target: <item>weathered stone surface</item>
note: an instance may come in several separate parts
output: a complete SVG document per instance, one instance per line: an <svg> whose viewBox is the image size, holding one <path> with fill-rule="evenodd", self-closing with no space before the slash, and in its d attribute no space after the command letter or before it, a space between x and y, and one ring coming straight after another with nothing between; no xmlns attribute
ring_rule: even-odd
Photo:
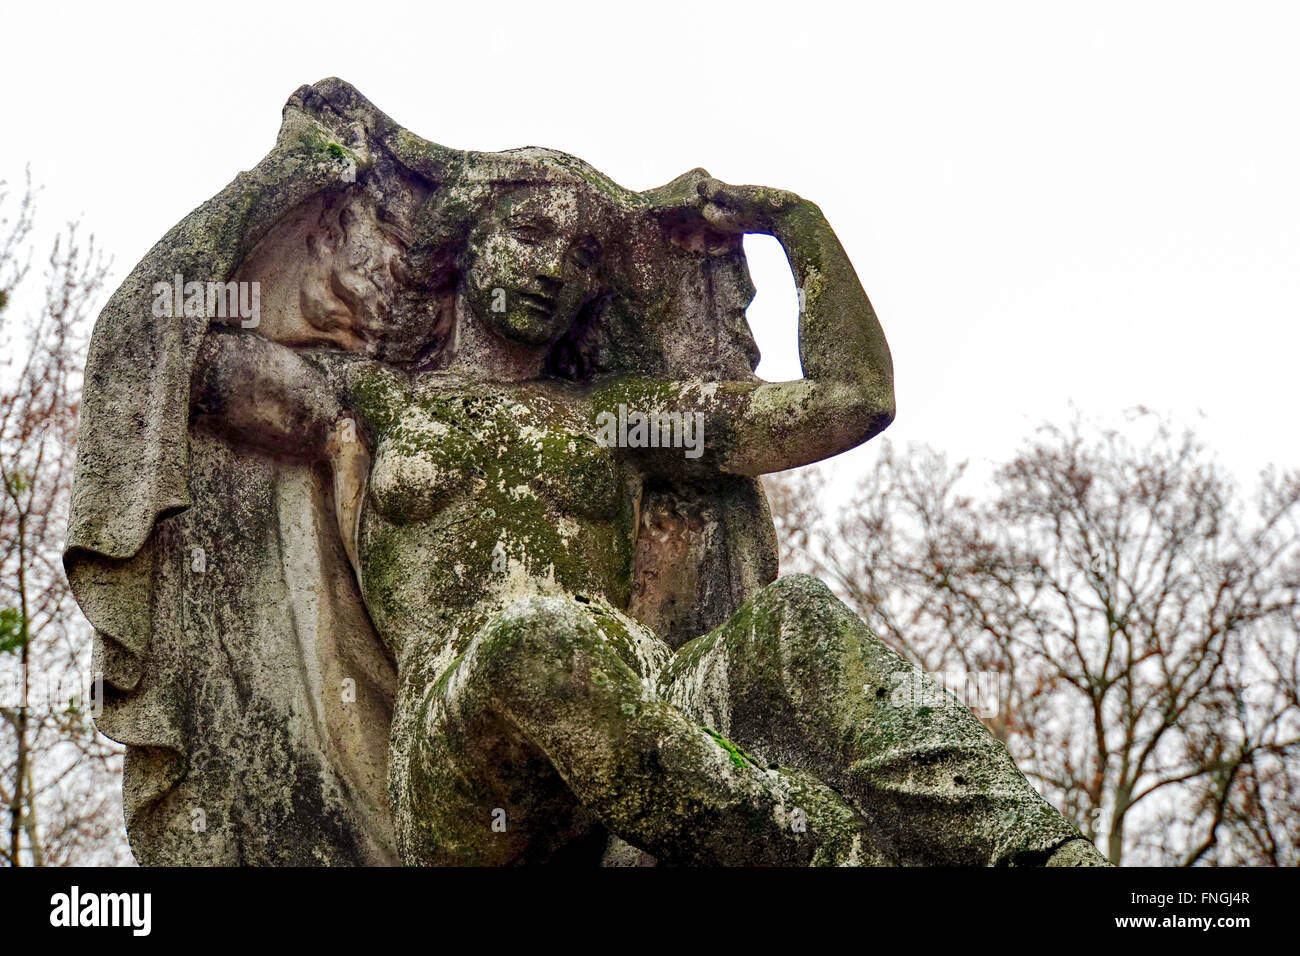
<svg viewBox="0 0 1300 956"><path fill-rule="evenodd" d="M66 563L77 598L96 629L96 654L108 688L100 729L127 744L126 807L133 848L142 863L699 863L703 864L1080 863L1097 855L1034 791L966 708L898 708L871 692L907 666L815 580L776 577L774 531L756 476L822 459L870 439L893 419L892 369L883 333L844 253L819 209L787 191L723 185L699 169L646 194L627 191L574 157L537 148L485 154L446 149L403 130L341 80L325 80L292 96L275 150L171 231L134 270L101 314L88 363L80 458ZM800 343L804 380L763 384L744 313L752 293L740 238L748 231L773 234L784 244L802 293ZM215 314L201 287L195 308L167 309L158 283L257 283L260 314ZM670 422L662 443L636 430L638 414Z"/></svg>

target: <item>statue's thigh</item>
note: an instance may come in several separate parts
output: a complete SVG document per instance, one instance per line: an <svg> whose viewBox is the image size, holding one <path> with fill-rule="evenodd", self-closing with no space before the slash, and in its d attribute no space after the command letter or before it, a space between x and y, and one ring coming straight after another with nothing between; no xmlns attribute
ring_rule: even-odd
<svg viewBox="0 0 1300 956"><path fill-rule="evenodd" d="M864 682L884 679L896 662L864 645L864 639L875 640L862 623L823 585L807 575L786 576L760 590L727 623L681 647L666 674L664 691L669 700L706 726L760 751L760 756L798 766L806 764L807 724L839 720L838 708L848 694L859 693Z"/></svg>
<svg viewBox="0 0 1300 956"><path fill-rule="evenodd" d="M672 702L764 760L812 772L850 798L898 862L978 863L1003 862L1028 854L1039 858L1078 833L1037 794L1017 770L1009 754L966 705L887 646L823 585L808 576L796 575L778 581L759 592L727 624L681 648L668 673L666 692Z"/></svg>
<svg viewBox="0 0 1300 956"><path fill-rule="evenodd" d="M666 695L699 721L749 746L766 759L823 772L829 764L845 765L873 751L924 750L938 738L992 742L981 723L966 709L936 716L929 708L910 707L910 697L901 707L895 689L931 681L882 641L822 583L806 575L790 575L757 592L727 623L682 647L667 673Z"/></svg>
<svg viewBox="0 0 1300 956"><path fill-rule="evenodd" d="M652 634L612 609L568 595L517 601L486 624L461 656L430 683L405 682L398 710L406 730L394 748L393 794L400 838L418 856L454 857L485 862L529 861L585 852L597 828L557 771L544 741L522 733L519 726L573 727L591 735L601 724L587 711L593 699L588 686L599 681L607 691L613 683L630 702L639 699L672 652Z"/></svg>
<svg viewBox="0 0 1300 956"><path fill-rule="evenodd" d="M502 640L506 625L529 634L540 626L517 609L490 621L462 654L433 680L404 680L399 692L390 768L390 788L403 862L421 864L496 865L549 860L575 841L582 845L592 826L547 757L504 716L499 705L503 698L514 700L540 686L559 694L566 676L546 647L532 639Z"/></svg>

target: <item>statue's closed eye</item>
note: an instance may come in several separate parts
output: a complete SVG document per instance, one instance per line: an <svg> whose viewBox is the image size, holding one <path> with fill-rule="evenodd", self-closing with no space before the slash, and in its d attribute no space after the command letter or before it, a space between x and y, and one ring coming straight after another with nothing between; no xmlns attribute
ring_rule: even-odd
<svg viewBox="0 0 1300 956"><path fill-rule="evenodd" d="M575 243L570 252L570 256L577 265L585 269L593 267L598 264L600 257L600 245L593 239L589 237Z"/></svg>
<svg viewBox="0 0 1300 956"><path fill-rule="evenodd" d="M541 242L553 233L553 229L549 224L533 219L514 220L507 224L506 229L513 237L527 244L536 244Z"/></svg>

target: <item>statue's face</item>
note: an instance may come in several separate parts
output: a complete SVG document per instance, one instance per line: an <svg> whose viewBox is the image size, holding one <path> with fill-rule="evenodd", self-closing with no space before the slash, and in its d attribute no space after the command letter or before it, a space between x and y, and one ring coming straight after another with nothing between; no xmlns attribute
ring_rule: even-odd
<svg viewBox="0 0 1300 956"><path fill-rule="evenodd" d="M596 295L600 248L597 236L597 207L591 196L578 188L549 186L521 188L507 193L471 236L466 287L469 307L504 339L540 347L553 343L570 328L581 309Z"/></svg>

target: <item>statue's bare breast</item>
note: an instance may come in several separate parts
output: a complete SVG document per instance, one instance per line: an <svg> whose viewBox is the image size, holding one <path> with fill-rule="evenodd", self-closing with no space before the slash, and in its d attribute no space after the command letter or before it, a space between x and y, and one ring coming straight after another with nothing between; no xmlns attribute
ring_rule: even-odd
<svg viewBox="0 0 1300 956"><path fill-rule="evenodd" d="M562 389L461 387L432 376L412 382L401 407L364 424L372 431L375 449L358 535L358 560L368 604L382 634L398 649L412 640L443 639L427 630L445 631L450 620L468 621L478 606L494 606L507 597L536 593L586 593L622 609L629 597L635 507L639 484L611 449L600 447L587 424L587 411L580 395Z"/></svg>

